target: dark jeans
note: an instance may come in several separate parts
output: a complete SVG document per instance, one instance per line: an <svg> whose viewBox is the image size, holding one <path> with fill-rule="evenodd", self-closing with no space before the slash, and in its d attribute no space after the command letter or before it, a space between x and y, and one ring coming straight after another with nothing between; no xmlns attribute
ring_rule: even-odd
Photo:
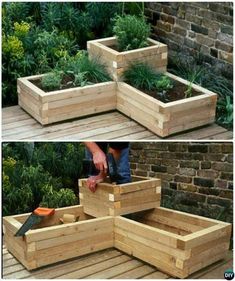
<svg viewBox="0 0 235 281"><path fill-rule="evenodd" d="M129 147L127 148L122 149L120 157L116 164L117 164L117 170L119 181L118 179L117 184L121 184L131 182L131 176L129 160ZM88 149L86 149L85 152L85 158L88 159L92 159L92 155Z"/></svg>

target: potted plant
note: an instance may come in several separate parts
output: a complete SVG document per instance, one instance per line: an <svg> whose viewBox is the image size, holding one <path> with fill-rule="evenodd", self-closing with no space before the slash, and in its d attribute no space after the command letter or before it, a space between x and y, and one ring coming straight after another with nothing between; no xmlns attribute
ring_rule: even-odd
<svg viewBox="0 0 235 281"><path fill-rule="evenodd" d="M117 101L117 109L146 127L161 137L165 137L175 133L214 122L217 98L216 94L190 81L185 80L167 72L163 74L157 72L150 66L144 63L132 64L124 73L123 78L125 82L118 82Z"/></svg>
<svg viewBox="0 0 235 281"><path fill-rule="evenodd" d="M73 118L106 111L116 109L116 83L112 81L105 69L104 65L93 59L89 59L85 52L80 52L74 57L67 57L61 60L56 67L48 74L31 76L18 79L17 84L19 104L22 108L30 114L43 125Z"/></svg>
<svg viewBox="0 0 235 281"><path fill-rule="evenodd" d="M167 45L164 44L149 38L150 34L150 26L145 21L144 17L138 17L130 15L126 15L122 17L118 16L116 19L114 29L114 37L88 41L87 47L90 58L99 57L101 61L107 65L107 70L114 80L119 81L121 78L123 71L127 69L129 65L135 62L144 62L149 64L160 72L165 72L167 64Z"/></svg>

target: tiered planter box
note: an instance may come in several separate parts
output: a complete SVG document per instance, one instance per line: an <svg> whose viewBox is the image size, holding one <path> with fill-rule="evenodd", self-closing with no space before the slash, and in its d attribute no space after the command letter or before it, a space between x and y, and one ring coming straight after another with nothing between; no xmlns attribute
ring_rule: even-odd
<svg viewBox="0 0 235 281"><path fill-rule="evenodd" d="M30 214L25 214L6 217L3 218L4 230L4 237L7 249L29 270L60 261L105 249L108 248L113 247L114 243L113 238L113 217L94 218L84 213L83 206L73 206L71 207L61 208L56 210L54 215L44 219L38 227L37 229L30 230L22 237L15 237L14 235L22 225L29 215ZM72 214L79 219L76 222L65 224L60 224L60 219L65 214Z"/></svg>
<svg viewBox="0 0 235 281"><path fill-rule="evenodd" d="M154 208L160 206L161 194L161 184L160 179L153 178L139 177L132 177L132 182L125 184L113 184L106 182L97 184L97 188L95 193L93 193L87 188L86 183L86 179L79 180L79 194L80 202L84 207L84 212L88 214L93 216L100 217L110 215L114 216L119 215L127 214L143 210Z"/></svg>
<svg viewBox="0 0 235 281"><path fill-rule="evenodd" d="M175 277L184 278L197 271L225 257L229 248L230 237L231 233L231 224L198 216L159 207L154 210L146 211L135 216L131 215L132 219L120 217L115 217L114 242L115 247L146 262L155 266L159 269Z"/></svg>
<svg viewBox="0 0 235 281"><path fill-rule="evenodd" d="M164 103L146 94L123 82L118 82L117 101L117 109L161 137L165 137L175 133L183 131L208 124L213 123L215 119L215 115L217 98L217 94L195 84L191 85L193 89L201 93L200 95L193 97L187 98L172 102ZM174 80L187 85L190 83L186 80L178 77L172 74L166 72L165 74Z"/></svg>
<svg viewBox="0 0 235 281"><path fill-rule="evenodd" d="M44 125L60 121L84 116L96 113L106 112L107 111L116 109L116 82L110 82L100 83L83 87L79 87L49 92L45 92L33 84L31 81L41 78L44 75L36 75L17 79L17 84L19 105L40 123Z"/></svg>
<svg viewBox="0 0 235 281"><path fill-rule="evenodd" d="M148 40L149 46L144 48L121 52L119 52L112 48L117 46L117 41L115 37L107 38L89 41L87 43L87 47L89 56L93 58L97 58L107 66L107 69L112 78L117 81L120 81L123 72L127 69L129 65L139 62L147 63L160 72L165 72L167 65L167 45L164 44L149 38Z"/></svg>

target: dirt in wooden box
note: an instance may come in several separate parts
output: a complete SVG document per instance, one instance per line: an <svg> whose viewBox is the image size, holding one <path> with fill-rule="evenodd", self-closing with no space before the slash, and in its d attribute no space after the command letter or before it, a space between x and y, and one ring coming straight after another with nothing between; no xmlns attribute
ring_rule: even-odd
<svg viewBox="0 0 235 281"><path fill-rule="evenodd" d="M175 101L180 100L191 97L194 97L203 94L193 89L191 89L191 91L190 95L187 95L186 92L188 88L189 87L179 82L174 81L174 87L166 92L167 93L161 92L157 92L157 90L153 91L146 90L140 89L139 90L156 99L164 103L167 103Z"/></svg>

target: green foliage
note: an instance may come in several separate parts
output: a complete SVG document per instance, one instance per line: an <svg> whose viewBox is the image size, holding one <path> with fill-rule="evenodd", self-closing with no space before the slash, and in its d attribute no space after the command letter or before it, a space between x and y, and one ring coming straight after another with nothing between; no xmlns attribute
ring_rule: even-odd
<svg viewBox="0 0 235 281"><path fill-rule="evenodd" d="M125 71L123 76L125 81L134 87L139 88L137 89L153 90L155 87L156 78L158 75L154 69L150 66L144 63L135 63L137 64L133 64Z"/></svg>
<svg viewBox="0 0 235 281"><path fill-rule="evenodd" d="M53 208L57 208L74 205L78 204L78 200L76 196L72 190L63 188L58 191L55 191L51 185L47 190L47 193L45 193L40 204L41 207Z"/></svg>
<svg viewBox="0 0 235 281"><path fill-rule="evenodd" d="M233 129L233 119L232 115L233 107L233 84L224 77L219 75L214 71L213 67L209 67L201 65L200 59L196 58L190 60L184 57L178 56L172 58L169 63L169 71L181 77L206 88L218 94L217 110L216 115L216 122L221 125L229 129Z"/></svg>
<svg viewBox="0 0 235 281"><path fill-rule="evenodd" d="M54 89L59 89L61 84L62 79L61 77L61 73L59 72L54 71L54 72L49 73L43 76L41 81L43 89L49 91L56 90Z"/></svg>
<svg viewBox="0 0 235 281"><path fill-rule="evenodd" d="M168 77L164 75L162 75L159 77L160 78L156 80L155 85L156 90L160 92L166 92L171 89L172 89L174 85L173 84L172 80Z"/></svg>
<svg viewBox="0 0 235 281"><path fill-rule="evenodd" d="M134 87L145 91L154 91L163 102L168 102L169 100L167 96L169 90L173 88L174 84L170 78L163 74L158 73L150 66L144 63L138 63L132 65L125 71L123 76L125 81Z"/></svg>
<svg viewBox="0 0 235 281"><path fill-rule="evenodd" d="M126 15L122 17L119 16L116 18L115 25L113 29L114 33L115 34L117 38L118 48L120 51L132 50L133 49L142 48L148 46L147 39L149 37L150 33L150 25L146 23L144 18L142 17L139 18L135 16L131 15Z"/></svg>
<svg viewBox="0 0 235 281"><path fill-rule="evenodd" d="M111 20L118 14L120 14L121 10L121 3L117 3L111 2L113 3L101 2L91 2L86 4L86 9L91 18L92 29L96 35L96 37L102 38L105 37L112 36L113 21Z"/></svg>
<svg viewBox="0 0 235 281"><path fill-rule="evenodd" d="M217 105L217 114L218 118L217 119L218 123L222 124L223 125L227 125L229 128L233 122L233 105L230 96L226 96L225 99L219 99Z"/></svg>
<svg viewBox="0 0 235 281"><path fill-rule="evenodd" d="M106 67L97 60L93 59L89 59L86 52L81 51L77 53L77 55L73 57L68 56L61 59L58 63L54 71L46 75L42 79L42 88L45 90L51 90L58 89L66 87L79 86L81 87L95 83L105 82L111 80L106 70Z"/></svg>
<svg viewBox="0 0 235 281"><path fill-rule="evenodd" d="M41 204L48 204L55 207L77 204L77 200L74 192L77 192L77 180L81 174L83 154L83 146L77 143L19 143L3 143L3 215L7 215L26 212L30 212Z"/></svg>
<svg viewBox="0 0 235 281"><path fill-rule="evenodd" d="M120 4L116 3L100 3L36 2L6 2L2 4L2 72L3 76L2 83L2 102L3 106L18 104L17 95L16 82L17 78L27 76L49 72L57 65L59 60L75 55L79 48L86 48L87 40L111 34L112 27L113 23L110 19L119 11ZM79 82L80 75L75 79Z"/></svg>

